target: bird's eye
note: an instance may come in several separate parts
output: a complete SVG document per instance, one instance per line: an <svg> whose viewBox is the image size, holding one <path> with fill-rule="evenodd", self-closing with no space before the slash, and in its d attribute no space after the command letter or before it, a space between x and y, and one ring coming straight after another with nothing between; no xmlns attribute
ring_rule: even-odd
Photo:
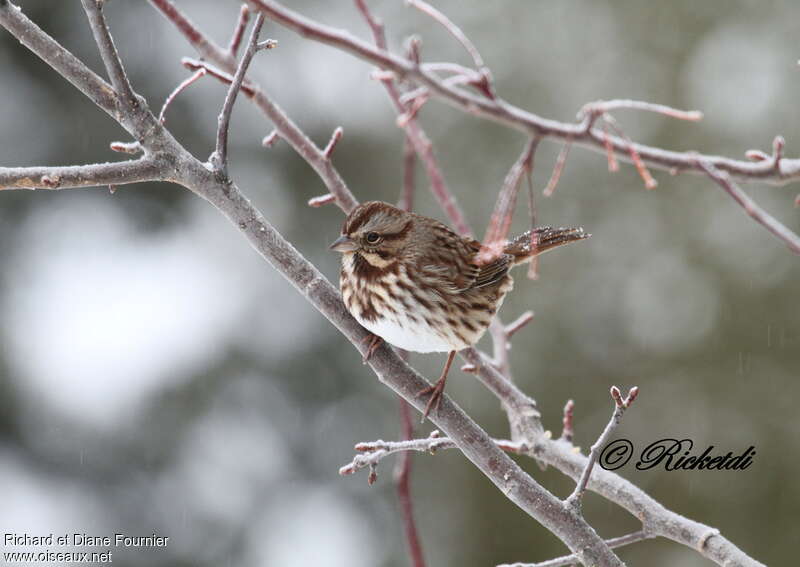
<svg viewBox="0 0 800 567"><path fill-rule="evenodd" d="M380 236L378 233L374 232L368 232L365 237L366 241L371 244L375 244L376 243L380 240Z"/></svg>

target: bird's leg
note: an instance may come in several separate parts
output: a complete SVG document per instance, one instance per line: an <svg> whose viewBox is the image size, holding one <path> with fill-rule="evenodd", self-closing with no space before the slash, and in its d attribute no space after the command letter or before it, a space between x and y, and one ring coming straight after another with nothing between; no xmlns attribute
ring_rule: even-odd
<svg viewBox="0 0 800 567"><path fill-rule="evenodd" d="M419 397L431 394L426 406L423 415L422 422L426 419L432 409L438 410L443 394L448 373L457 351L450 351L448 357L441 375L437 382L432 386L423 389L416 395Z"/></svg>
<svg viewBox="0 0 800 567"><path fill-rule="evenodd" d="M366 364L371 357L374 352L379 348L383 341L383 340L380 336L370 333L360 342L365 343L369 342L367 349L363 356L362 361L363 364Z"/></svg>

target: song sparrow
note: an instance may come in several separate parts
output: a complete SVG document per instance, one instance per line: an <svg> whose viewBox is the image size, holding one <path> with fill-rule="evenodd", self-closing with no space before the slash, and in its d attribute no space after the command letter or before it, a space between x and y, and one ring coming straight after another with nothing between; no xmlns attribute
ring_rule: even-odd
<svg viewBox="0 0 800 567"><path fill-rule="evenodd" d="M500 258L480 267L474 260L481 246L476 240L458 235L442 223L427 217L402 210L383 202L374 201L364 203L352 210L344 222L341 235L329 248L343 254L339 287L348 310L374 337L365 356L365 361L383 339L401 349L422 353L449 352L444 370L436 384L421 391L420 396L430 394L423 419L440 401L448 372L456 352L478 342L513 285L510 268L531 260L534 256L562 245L589 237L581 228L559 228L543 227L534 229L536 246L532 248L530 231L508 241Z"/></svg>

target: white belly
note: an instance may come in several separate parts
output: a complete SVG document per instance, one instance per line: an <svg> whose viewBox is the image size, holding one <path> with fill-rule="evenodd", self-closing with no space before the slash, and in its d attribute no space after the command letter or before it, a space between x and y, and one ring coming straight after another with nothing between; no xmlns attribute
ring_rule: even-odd
<svg viewBox="0 0 800 567"><path fill-rule="evenodd" d="M374 334L379 336L389 343L399 348L410 351L423 353L436 352L447 352L464 348L469 345L459 345L446 340L440 335L431 331L426 323L416 323L409 320L400 313L395 317L387 317L372 321L367 321L360 318L358 314L353 313L360 324Z"/></svg>

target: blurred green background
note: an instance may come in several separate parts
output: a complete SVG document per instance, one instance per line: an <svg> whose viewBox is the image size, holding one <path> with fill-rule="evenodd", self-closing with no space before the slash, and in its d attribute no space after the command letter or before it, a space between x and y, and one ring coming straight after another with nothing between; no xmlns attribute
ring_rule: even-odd
<svg viewBox="0 0 800 567"><path fill-rule="evenodd" d="M377 485L368 488L365 473L342 479L336 470L352 458L354 442L399 436L398 400L361 364L359 354L208 205L173 184L146 184L108 189L0 194L0 485L5 489L0 524L2 532L169 535L165 549L114 553L114 565L406 566L408 562L392 482L392 460L381 462ZM538 282L521 274L502 311L507 321L533 308L535 321L516 337L511 355L516 380L538 401L546 424L558 435L564 401L575 399L576 444L588 448L609 418L608 386L641 386L641 396L617 432L640 448L662 437L691 438L700 449L713 444L721 453L756 447L755 463L745 471L618 471L671 509L716 528L751 555L769 565L790 565L800 499L796 401L800 392L800 315L797 259L706 178L653 171L660 187L647 192L632 166L610 175L604 156L574 148L554 197L537 199L541 223L586 226L592 240L542 258ZM642 99L706 113L700 124L622 110L615 115L631 138L662 147L736 156L753 147L768 151L774 134L786 136L788 156L797 156L800 86L797 3L584 1L467 3L441 0L435 4L466 30L492 68L501 97L546 117L570 121L585 102L610 98ZM280 49L258 55L251 72L310 136L323 145L336 125L345 128L334 161L358 199L396 200L400 190L403 136L380 84L369 79L371 66L266 22L264 36L279 39ZM465 459L454 451L414 456L413 497L428 565L489 566L504 562L543 560L566 551L557 539L510 503ZM107 144L127 137L115 123L3 31L0 36L0 166L73 164L122 159ZM272 127L242 98L232 122L231 173L269 220L333 281L338 277L338 258L325 247L338 233L343 215L334 207L309 209L306 200L325 191L315 173L283 142L266 151L259 143ZM525 143L523 135L430 101L420 114L450 184L478 235L484 231L503 177ZM111 28L135 87L155 110L187 73L179 61L193 50L147 2L114 1L106 7ZM167 127L199 158L210 154L225 87L206 77L181 95L167 113ZM394 49L412 32L421 35L425 60L470 62L457 44L429 19L398 0L369 3L385 22ZM79 2L21 1L25 13L100 73L102 67ZM489 433L504 438L508 430L497 402L471 375L454 372L447 390ZM630 565L697 567L710 564L693 550L657 539L619 551ZM235 2L185 1L178 3L215 40L225 46L239 10ZM368 32L351 2L296 1L292 8L367 38ZM792 205L800 186L774 187L754 184L744 189L792 230L800 231L800 213ZM584 504L588 519L604 537L618 536L639 527L627 513L591 493ZM524 459L520 463L555 494L566 496L574 484L559 473ZM547 142L537 153L534 183L542 189L560 146ZM442 219L419 170L417 211ZM412 355L412 363L429 377L438 375L444 356ZM526 227L524 199L514 228Z"/></svg>

